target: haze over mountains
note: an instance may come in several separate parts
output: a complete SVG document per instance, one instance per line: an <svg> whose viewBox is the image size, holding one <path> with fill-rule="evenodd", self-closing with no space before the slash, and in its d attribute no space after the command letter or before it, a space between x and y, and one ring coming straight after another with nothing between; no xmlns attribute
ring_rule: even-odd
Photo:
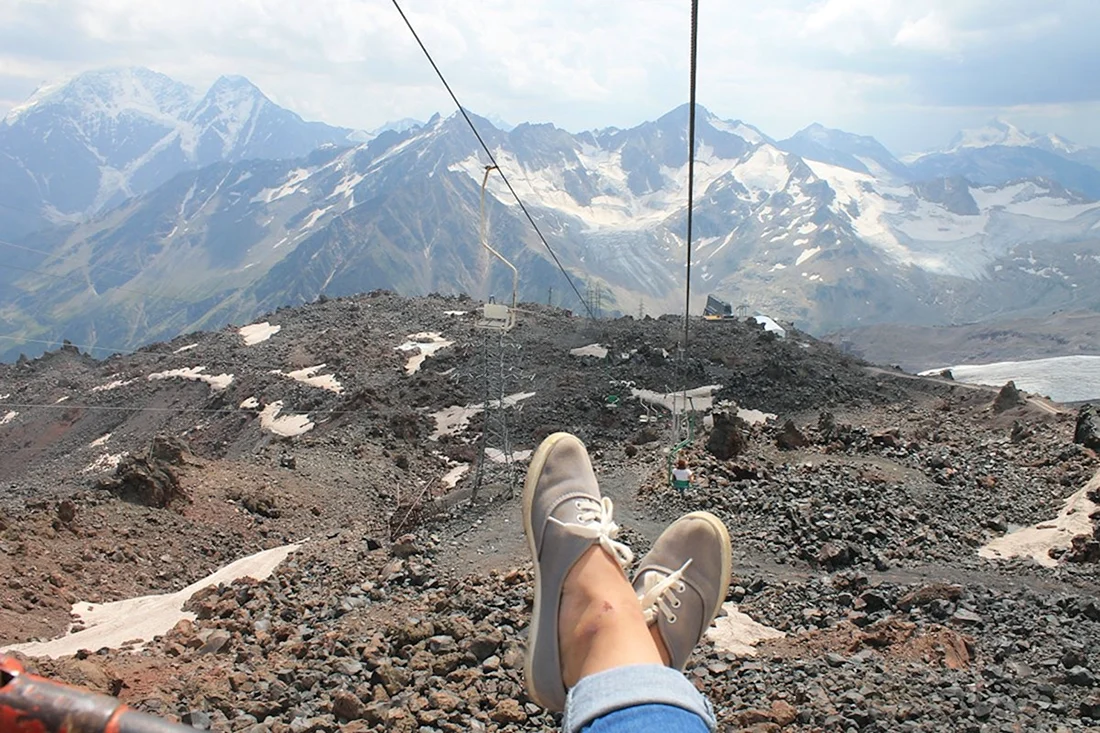
<svg viewBox="0 0 1100 733"><path fill-rule="evenodd" d="M91 72L60 88L43 90L0 123L0 238L8 240L0 280L0 357L34 354L61 339L104 348L129 348L198 327L211 328L284 305L384 287L406 294L464 291L478 297L510 290L510 277L485 259L478 240L478 207L485 157L461 116L401 122L372 136L308 121L275 105L243 78L222 78L204 96L147 69ZM1002 122L962 134L943 150L901 160L872 138L812 125L782 142L741 121L726 121L699 110L692 294L713 293L818 332L868 323L939 324L1100 304L1100 152L1052 135L1030 135ZM632 128L571 133L547 124L521 124L507 132L477 117L480 132L568 270L590 293L599 288L604 311L662 313L682 309L686 200L687 106ZM521 297L553 302L581 308L499 178L492 175L487 206L492 240L521 270Z"/></svg>

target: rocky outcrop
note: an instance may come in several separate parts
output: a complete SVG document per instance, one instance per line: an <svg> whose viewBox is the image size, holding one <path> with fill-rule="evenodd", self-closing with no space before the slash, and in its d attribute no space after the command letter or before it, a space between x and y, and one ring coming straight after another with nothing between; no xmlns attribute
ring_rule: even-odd
<svg viewBox="0 0 1100 733"><path fill-rule="evenodd" d="M1074 437L1074 442L1100 453L1100 415L1092 404L1088 404L1081 407L1078 413Z"/></svg>
<svg viewBox="0 0 1100 733"><path fill-rule="evenodd" d="M726 412L714 413L713 420L713 427L706 443L706 450L720 460L729 460L738 456L746 449L748 443L745 433L747 426L737 415Z"/></svg>
<svg viewBox="0 0 1100 733"><path fill-rule="evenodd" d="M1026 404L1026 400L1017 388L1013 381L1010 381L1002 387L993 403L993 412L1000 413Z"/></svg>

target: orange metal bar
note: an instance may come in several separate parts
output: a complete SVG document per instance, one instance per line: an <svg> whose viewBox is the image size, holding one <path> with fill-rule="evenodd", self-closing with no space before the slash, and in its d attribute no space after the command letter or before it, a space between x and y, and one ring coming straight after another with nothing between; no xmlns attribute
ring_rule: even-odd
<svg viewBox="0 0 1100 733"><path fill-rule="evenodd" d="M21 664L12 657L0 655L0 732L10 733L193 733L193 728L132 710L114 697L97 694L26 673Z"/></svg>

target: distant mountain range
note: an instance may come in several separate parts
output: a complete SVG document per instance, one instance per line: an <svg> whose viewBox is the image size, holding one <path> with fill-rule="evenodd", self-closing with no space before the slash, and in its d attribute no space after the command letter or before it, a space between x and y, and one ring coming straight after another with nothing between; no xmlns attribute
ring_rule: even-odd
<svg viewBox="0 0 1100 733"><path fill-rule="evenodd" d="M76 222L106 210L131 197L151 191L179 173L226 161L298 158L325 144L347 144L354 131L305 120L273 103L244 77L221 77L204 94L146 68L86 72L67 84L42 88L25 103L11 110L0 123L0 194L6 205L0 209L0 236L17 237L51 223Z"/></svg>
<svg viewBox="0 0 1100 733"><path fill-rule="evenodd" d="M8 240L25 233L0 263L0 357L37 352L59 339L106 348L128 348L196 328L239 322L279 306L379 287L410 294L464 291L479 297L508 292L511 279L480 250L478 210L485 156L460 116L403 121L369 134L307 122L276 106L244 79L224 78L202 97L153 71L130 70L90 73L63 87L42 91L0 123L0 219ZM779 142L749 124L721 119L698 110L693 292L702 302L708 292L817 331L881 322L938 324L1071 306L1100 307L1100 170L1088 162L1095 151L1052 136L1030 136L1004 124L962 134L949 148L903 162L872 138L814 125ZM682 308L688 110L686 106L632 128L570 133L548 124L521 124L507 132L478 117L478 129L564 264L585 291L600 291L604 312L674 312ZM544 300L553 287L555 303L581 309L497 174L487 189L491 239L521 270L521 297Z"/></svg>

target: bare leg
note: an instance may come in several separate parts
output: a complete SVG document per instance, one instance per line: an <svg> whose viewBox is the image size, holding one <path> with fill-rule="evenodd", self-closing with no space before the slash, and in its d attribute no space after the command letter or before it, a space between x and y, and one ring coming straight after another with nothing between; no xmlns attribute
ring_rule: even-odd
<svg viewBox="0 0 1100 733"><path fill-rule="evenodd" d="M662 654L664 644L646 624L634 590L618 564L597 544L586 551L570 570L564 582L559 613L559 641L563 678L566 688L572 688L581 678L619 666L667 663L667 651Z"/></svg>
<svg viewBox="0 0 1100 733"><path fill-rule="evenodd" d="M671 657L664 641L661 636L657 624L648 627L651 638L655 645L659 653L662 665L671 666Z"/></svg>

